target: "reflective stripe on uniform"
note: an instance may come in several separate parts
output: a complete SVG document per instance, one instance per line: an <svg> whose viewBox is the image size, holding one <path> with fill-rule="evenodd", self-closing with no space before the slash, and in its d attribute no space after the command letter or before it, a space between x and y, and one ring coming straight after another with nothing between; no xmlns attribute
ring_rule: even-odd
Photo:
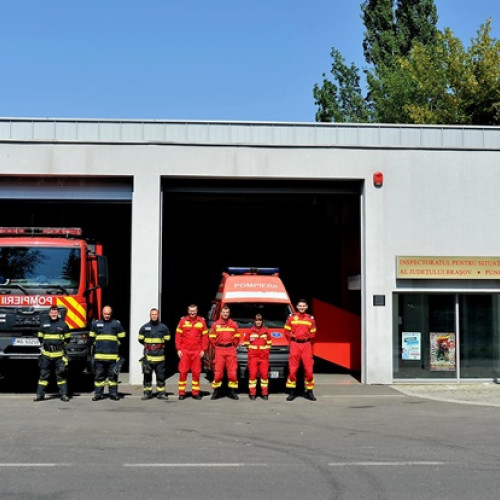
<svg viewBox="0 0 500 500"><path fill-rule="evenodd" d="M146 355L146 357L147 361L154 362L152 363L164 361L165 360L165 356L163 355L158 356Z"/></svg>
<svg viewBox="0 0 500 500"><path fill-rule="evenodd" d="M112 354L96 353L93 357L97 360L110 361L118 361L119 359L119 355L117 354Z"/></svg>
<svg viewBox="0 0 500 500"><path fill-rule="evenodd" d="M62 351L50 352L43 349L42 352L43 355L51 359L60 358L64 356L64 351Z"/></svg>
<svg viewBox="0 0 500 500"><path fill-rule="evenodd" d="M118 341L118 337L117 335L105 334L99 334L95 336L97 342L100 341L113 341L117 342Z"/></svg>

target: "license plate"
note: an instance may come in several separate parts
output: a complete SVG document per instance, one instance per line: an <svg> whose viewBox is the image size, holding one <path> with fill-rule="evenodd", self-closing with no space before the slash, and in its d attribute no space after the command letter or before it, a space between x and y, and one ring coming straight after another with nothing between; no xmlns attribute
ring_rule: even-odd
<svg viewBox="0 0 500 500"><path fill-rule="evenodd" d="M13 341L13 345L17 345L36 346L40 346L40 342L38 339L34 338L14 338Z"/></svg>
<svg viewBox="0 0 500 500"><path fill-rule="evenodd" d="M279 371L270 371L269 374L269 378L274 379L280 378L279 377Z"/></svg>

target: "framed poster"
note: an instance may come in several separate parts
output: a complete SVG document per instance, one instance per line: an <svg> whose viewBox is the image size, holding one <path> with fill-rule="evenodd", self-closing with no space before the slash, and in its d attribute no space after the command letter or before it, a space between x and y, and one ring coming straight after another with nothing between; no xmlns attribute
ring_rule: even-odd
<svg viewBox="0 0 500 500"><path fill-rule="evenodd" d="M430 332L430 371L456 371L456 346L455 333L446 333Z"/></svg>
<svg viewBox="0 0 500 500"><path fill-rule="evenodd" d="M421 360L421 332L402 332L402 360Z"/></svg>

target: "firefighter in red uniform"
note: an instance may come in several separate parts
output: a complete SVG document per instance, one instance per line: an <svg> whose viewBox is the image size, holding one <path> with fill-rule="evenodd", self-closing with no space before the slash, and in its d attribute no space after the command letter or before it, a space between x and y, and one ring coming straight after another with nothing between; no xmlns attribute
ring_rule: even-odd
<svg viewBox="0 0 500 500"><path fill-rule="evenodd" d="M240 335L238 324L230 318L230 311L229 307L225 306L221 309L220 318L211 325L209 336L210 342L214 345L215 351L215 355L214 378L211 385L214 391L210 399L216 399L220 397L222 381L224 374L224 370L227 370L228 382L228 397L232 399L238 400L239 398L236 391L238 387L238 380L237 375L238 365L236 348L239 343Z"/></svg>
<svg viewBox="0 0 500 500"><path fill-rule="evenodd" d="M192 382L192 398L196 400L202 399L200 392L200 384L201 360L208 347L208 328L204 318L198 315L198 307L194 304L190 304L187 309L188 315L181 318L176 330L176 335L175 342L177 353L179 357L179 377L178 386L179 400L184 400L186 396L187 373L191 370Z"/></svg>
<svg viewBox="0 0 500 500"><path fill-rule="evenodd" d="M286 387L291 390L286 401L293 401L296 397L296 375L301 362L303 363L305 382L305 397L313 401L317 400L313 392L315 384L313 372L313 364L312 343L316 333L316 327L314 317L306 313L308 305L306 300L300 298L296 307L298 312L289 316L285 325L285 332L290 342L289 367L289 372Z"/></svg>
<svg viewBox="0 0 500 500"><path fill-rule="evenodd" d="M272 343L270 331L263 325L263 320L262 315L258 314L255 317L254 326L245 333L244 338L244 344L248 350L249 387L249 398L255 401L257 390L257 377L260 376L261 393L262 399L268 400L268 383L269 361L269 354Z"/></svg>

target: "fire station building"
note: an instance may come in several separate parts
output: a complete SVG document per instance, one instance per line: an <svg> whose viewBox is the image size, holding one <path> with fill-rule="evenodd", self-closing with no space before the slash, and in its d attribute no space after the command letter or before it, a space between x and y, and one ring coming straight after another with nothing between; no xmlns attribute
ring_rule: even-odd
<svg viewBox="0 0 500 500"><path fill-rule="evenodd" d="M500 127L427 126L365 124L268 123L0 118L0 225L83 225L86 235L101 238L109 261L111 285L106 298L128 330L130 383L139 384L143 381L138 359L143 355L136 333L149 318L149 310L157 305L172 332L189 303L211 302L216 292L210 278L232 265L277 266L293 300L306 296L319 325L315 353L317 360L358 374L364 384L382 384L423 379L431 381L490 380L500 375Z"/></svg>

